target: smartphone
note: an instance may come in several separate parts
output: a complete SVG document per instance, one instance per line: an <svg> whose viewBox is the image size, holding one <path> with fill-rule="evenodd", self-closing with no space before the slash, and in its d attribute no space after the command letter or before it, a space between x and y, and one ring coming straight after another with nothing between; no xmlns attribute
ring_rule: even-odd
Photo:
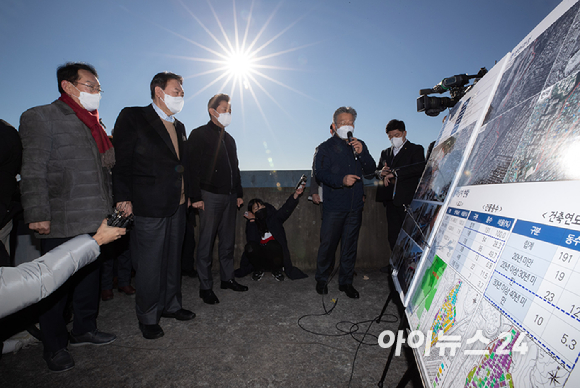
<svg viewBox="0 0 580 388"><path fill-rule="evenodd" d="M303 174L300 179L295 188L296 191L301 185L306 183L307 180L307 176L304 174Z"/></svg>

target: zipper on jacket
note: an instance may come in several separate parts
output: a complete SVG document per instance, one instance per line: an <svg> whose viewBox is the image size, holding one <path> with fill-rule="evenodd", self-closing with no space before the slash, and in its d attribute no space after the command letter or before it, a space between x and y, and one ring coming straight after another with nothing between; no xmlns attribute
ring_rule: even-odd
<svg viewBox="0 0 580 388"><path fill-rule="evenodd" d="M230 194L232 194L234 189L233 175L233 171L231 163L225 142L223 136L221 140L226 154L226 156L230 170L230 183L231 185Z"/></svg>

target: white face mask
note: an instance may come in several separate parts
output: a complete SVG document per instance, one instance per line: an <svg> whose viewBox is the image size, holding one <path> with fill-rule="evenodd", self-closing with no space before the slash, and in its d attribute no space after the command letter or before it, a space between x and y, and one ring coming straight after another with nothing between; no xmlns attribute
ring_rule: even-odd
<svg viewBox="0 0 580 388"><path fill-rule="evenodd" d="M165 99L163 100L167 108L172 114L176 114L179 113L182 109L184 105L184 98L181 96L175 97L168 95L164 93L165 95Z"/></svg>
<svg viewBox="0 0 580 388"><path fill-rule="evenodd" d="M227 127L231 122L231 113L227 112L227 113L220 113L217 119L220 124L224 127Z"/></svg>
<svg viewBox="0 0 580 388"><path fill-rule="evenodd" d="M390 140L394 148L400 148L404 143L403 138L401 137L394 137L390 139Z"/></svg>
<svg viewBox="0 0 580 388"><path fill-rule="evenodd" d="M73 85L80 93L80 96L78 97L79 101L83 108L89 111L93 111L98 109L99 107L101 96L102 98L101 93L93 94L81 91Z"/></svg>
<svg viewBox="0 0 580 388"><path fill-rule="evenodd" d="M343 125L336 130L337 135L342 139L348 139L348 133L349 131L353 133L354 133L354 127L352 126L347 125Z"/></svg>

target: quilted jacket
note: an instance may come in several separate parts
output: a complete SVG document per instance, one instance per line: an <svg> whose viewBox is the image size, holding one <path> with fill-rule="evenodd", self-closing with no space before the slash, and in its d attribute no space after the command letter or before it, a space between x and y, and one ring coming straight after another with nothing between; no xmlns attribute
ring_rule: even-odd
<svg viewBox="0 0 580 388"><path fill-rule="evenodd" d="M110 171L102 166L101 158L95 141L89 129L66 103L56 99L52 104L31 108L21 115L19 131L23 146L23 162L21 172L21 189L25 223L51 221L51 232L47 235L36 235L40 238L61 238L96 232L102 221L112 209L111 186Z"/></svg>

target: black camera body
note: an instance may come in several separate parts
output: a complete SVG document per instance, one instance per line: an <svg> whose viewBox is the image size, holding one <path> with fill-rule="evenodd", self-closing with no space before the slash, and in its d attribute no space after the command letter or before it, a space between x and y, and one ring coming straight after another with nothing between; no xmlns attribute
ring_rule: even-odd
<svg viewBox="0 0 580 388"><path fill-rule="evenodd" d="M113 213L107 217L107 225L114 227L125 228L129 229L132 225L133 221L133 214L126 216L116 208Z"/></svg>
<svg viewBox="0 0 580 388"><path fill-rule="evenodd" d="M445 78L431 89L422 89L418 92L421 96L417 99L417 112L424 112L429 116L435 117L441 112L456 105L459 101L487 72L487 68L481 68L476 75L459 74L451 77ZM427 95L435 93L441 94L449 91L451 97L433 97ZM471 79L474 79L474 84L467 85Z"/></svg>

